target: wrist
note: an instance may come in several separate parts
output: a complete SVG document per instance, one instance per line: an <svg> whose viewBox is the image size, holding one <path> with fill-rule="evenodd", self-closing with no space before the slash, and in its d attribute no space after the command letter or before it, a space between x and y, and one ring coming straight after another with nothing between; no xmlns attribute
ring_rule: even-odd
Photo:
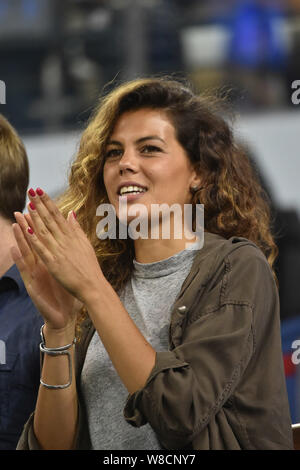
<svg viewBox="0 0 300 470"><path fill-rule="evenodd" d="M75 335L75 323L69 324L62 328L53 328L46 322L43 328L43 333L45 341L45 346L49 348L59 347L64 346L73 342Z"/></svg>
<svg viewBox="0 0 300 470"><path fill-rule="evenodd" d="M104 275L102 279L98 278L93 282L86 286L82 293L82 300L87 309L88 310L100 301L103 294L107 286L108 282L104 277Z"/></svg>

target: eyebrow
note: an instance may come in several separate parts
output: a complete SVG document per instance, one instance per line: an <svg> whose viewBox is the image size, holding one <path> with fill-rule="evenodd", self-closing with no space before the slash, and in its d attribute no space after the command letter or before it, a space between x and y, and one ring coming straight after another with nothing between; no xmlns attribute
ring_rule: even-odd
<svg viewBox="0 0 300 470"><path fill-rule="evenodd" d="M137 144L141 143L148 140L158 140L165 144L167 143L161 138L158 136L154 135L152 136L148 136L137 139L135 142ZM122 145L121 142L115 140L111 140L106 144L109 145L116 145L120 146Z"/></svg>

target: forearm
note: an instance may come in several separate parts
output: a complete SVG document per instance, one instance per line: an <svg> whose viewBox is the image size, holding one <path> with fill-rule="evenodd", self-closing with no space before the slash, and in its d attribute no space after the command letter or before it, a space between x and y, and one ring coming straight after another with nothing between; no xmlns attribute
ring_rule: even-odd
<svg viewBox="0 0 300 470"><path fill-rule="evenodd" d="M74 357L74 346L69 349L72 359L72 382L70 386L64 389L49 389L41 385L39 390L34 420L34 431L37 439L43 449L68 449L72 448L76 430L77 418L77 396L75 376ZM57 356L50 356L45 353L41 375L43 382L52 385L59 385L67 383L69 379L69 367L67 355ZM50 348L63 346L72 343L74 336L74 328L70 328L63 330L55 330L47 329L47 324L44 328L44 332L46 347Z"/></svg>
<svg viewBox="0 0 300 470"><path fill-rule="evenodd" d="M94 289L91 289L86 297L86 303L90 316L103 344L106 349L117 372L129 393L133 393L144 386L155 364L156 352L141 333L129 315L117 294L108 282L105 279L101 284Z"/></svg>

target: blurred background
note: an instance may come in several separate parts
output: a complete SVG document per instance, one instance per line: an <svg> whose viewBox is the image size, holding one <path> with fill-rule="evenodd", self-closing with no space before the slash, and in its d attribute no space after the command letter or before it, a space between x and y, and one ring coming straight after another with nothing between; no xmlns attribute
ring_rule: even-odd
<svg viewBox="0 0 300 470"><path fill-rule="evenodd" d="M30 187L41 186L54 198L66 187L69 164L76 152L82 130L103 89L109 90L113 80L121 81L149 74L172 74L176 77L187 77L198 92L220 86L229 91L230 103L236 114L235 130L237 138L247 151L271 200L277 244L280 250L276 265L280 288L282 340L286 378L293 422L300 422L300 366L292 362L292 342L300 338L300 194L299 185L300 167L299 144L300 122L300 0L39 0L0 0L0 76L1 84L0 111L16 128L24 140L28 153L31 172Z"/></svg>

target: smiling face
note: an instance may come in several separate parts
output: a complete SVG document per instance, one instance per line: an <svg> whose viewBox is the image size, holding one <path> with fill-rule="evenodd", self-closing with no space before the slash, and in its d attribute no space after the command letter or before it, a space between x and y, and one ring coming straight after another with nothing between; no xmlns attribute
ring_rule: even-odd
<svg viewBox="0 0 300 470"><path fill-rule="evenodd" d="M164 111L155 109L141 109L136 111L130 111L121 115L114 128L106 148L103 174L104 182L110 203L114 205L118 217L119 199L126 199L128 207L134 203L143 204L147 209L148 214L150 214L151 204L161 204L165 203L170 206L175 203L182 205L191 202L190 186L197 186L200 182L185 151L176 138L174 127ZM119 195L125 191L143 191L136 194Z"/></svg>

